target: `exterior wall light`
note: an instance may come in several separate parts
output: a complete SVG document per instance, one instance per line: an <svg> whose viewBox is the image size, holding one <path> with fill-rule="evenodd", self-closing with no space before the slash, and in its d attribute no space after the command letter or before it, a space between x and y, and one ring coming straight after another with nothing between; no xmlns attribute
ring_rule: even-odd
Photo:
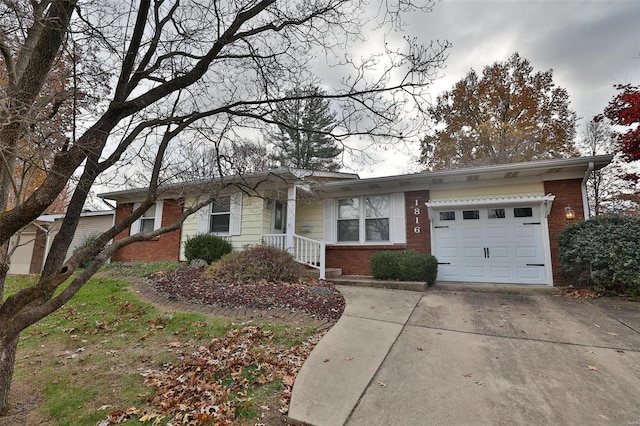
<svg viewBox="0 0 640 426"><path fill-rule="evenodd" d="M566 207L565 208L565 218L569 220L571 220L575 219L575 213L573 209L569 206L568 206Z"/></svg>

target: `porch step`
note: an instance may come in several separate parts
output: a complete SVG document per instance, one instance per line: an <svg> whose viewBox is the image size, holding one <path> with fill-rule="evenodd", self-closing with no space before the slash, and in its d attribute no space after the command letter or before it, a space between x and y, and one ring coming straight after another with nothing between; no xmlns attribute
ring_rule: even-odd
<svg viewBox="0 0 640 426"><path fill-rule="evenodd" d="M426 291L427 286L425 282L401 281L393 281L377 280L370 276L342 276L335 278L331 278L330 281L337 285L368 287L394 289L422 292Z"/></svg>
<svg viewBox="0 0 640 426"><path fill-rule="evenodd" d="M340 268L326 268L325 271L325 278L334 280L333 279L342 275L342 269ZM314 278L319 278L319 273L320 271L318 269L308 268L306 272L307 276Z"/></svg>

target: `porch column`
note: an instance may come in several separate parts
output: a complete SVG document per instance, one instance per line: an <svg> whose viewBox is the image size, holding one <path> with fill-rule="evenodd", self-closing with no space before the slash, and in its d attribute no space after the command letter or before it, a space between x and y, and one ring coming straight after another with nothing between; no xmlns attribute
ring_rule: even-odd
<svg viewBox="0 0 640 426"><path fill-rule="evenodd" d="M296 219L295 221L296 203L296 188L295 184L290 188L288 190L287 208L286 221L286 228L285 247L287 251L293 254L294 250L294 239L295 227Z"/></svg>

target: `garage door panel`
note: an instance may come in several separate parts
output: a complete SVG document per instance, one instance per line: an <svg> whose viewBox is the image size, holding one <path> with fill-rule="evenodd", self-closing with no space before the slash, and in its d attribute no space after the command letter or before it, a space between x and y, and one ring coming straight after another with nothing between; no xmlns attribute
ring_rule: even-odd
<svg viewBox="0 0 640 426"><path fill-rule="evenodd" d="M458 248L457 246L455 247L441 247L439 250L439 257L444 258L457 258L458 256Z"/></svg>
<svg viewBox="0 0 640 426"><path fill-rule="evenodd" d="M438 275L443 279L460 279L461 277L460 271L460 267L458 266L439 264L438 267Z"/></svg>
<svg viewBox="0 0 640 426"><path fill-rule="evenodd" d="M493 266L489 267L490 276L494 279L510 279L512 278L511 267L507 266Z"/></svg>
<svg viewBox="0 0 640 426"><path fill-rule="evenodd" d="M518 277L521 280L527 280L536 281L540 280L544 278L544 267L536 266L538 267L528 267L517 267Z"/></svg>
<svg viewBox="0 0 640 426"><path fill-rule="evenodd" d="M479 228L462 228L462 238L468 240L477 240L482 238L483 236L483 229Z"/></svg>
<svg viewBox="0 0 640 426"><path fill-rule="evenodd" d="M487 237L494 239L505 239L509 237L509 231L507 228L503 227L489 227L491 228L487 228Z"/></svg>
<svg viewBox="0 0 640 426"><path fill-rule="evenodd" d="M484 247L481 247L478 246L474 247L464 247L463 250L463 254L465 258L472 259L477 259L484 258Z"/></svg>
<svg viewBox="0 0 640 426"><path fill-rule="evenodd" d="M544 241L539 216L541 211L538 207L533 208L534 216L525 218L515 217L512 208L504 208L507 213L504 217L492 217L488 208L479 208L479 219L464 220L461 210L456 210L455 220L440 220L440 214L434 215L434 238L435 254L439 262L448 264L439 266L438 279L447 281L490 282L501 282L529 284L546 283L548 267L544 265L545 259Z"/></svg>
<svg viewBox="0 0 640 426"><path fill-rule="evenodd" d="M479 266L467 265L464 269L466 277L473 279L481 280L482 279L486 276L485 267L483 266Z"/></svg>
<svg viewBox="0 0 640 426"><path fill-rule="evenodd" d="M515 248L515 254L518 259L527 260L535 259L539 259L541 255L539 247L527 246L519 246Z"/></svg>
<svg viewBox="0 0 640 426"><path fill-rule="evenodd" d="M453 228L438 228L435 230L435 234L439 240L444 241L453 240L457 240L457 230Z"/></svg>
<svg viewBox="0 0 640 426"><path fill-rule="evenodd" d="M506 246L497 246L492 244L488 247L489 249L489 254L490 258L492 258L499 259L497 258L507 259L511 257L511 252L510 247Z"/></svg>
<svg viewBox="0 0 640 426"><path fill-rule="evenodd" d="M533 225L531 226L517 226L513 228L514 236L517 238L526 238L537 239L540 232L540 227Z"/></svg>

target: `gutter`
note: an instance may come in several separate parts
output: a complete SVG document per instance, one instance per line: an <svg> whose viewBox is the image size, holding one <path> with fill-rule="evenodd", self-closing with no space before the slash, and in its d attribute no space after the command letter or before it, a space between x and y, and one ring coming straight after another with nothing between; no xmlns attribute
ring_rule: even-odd
<svg viewBox="0 0 640 426"><path fill-rule="evenodd" d="M589 217L589 209L587 189L586 184L588 180L590 175L594 170L595 166L593 161L590 161L581 184L582 195L583 201L583 207L584 217L586 221Z"/></svg>

